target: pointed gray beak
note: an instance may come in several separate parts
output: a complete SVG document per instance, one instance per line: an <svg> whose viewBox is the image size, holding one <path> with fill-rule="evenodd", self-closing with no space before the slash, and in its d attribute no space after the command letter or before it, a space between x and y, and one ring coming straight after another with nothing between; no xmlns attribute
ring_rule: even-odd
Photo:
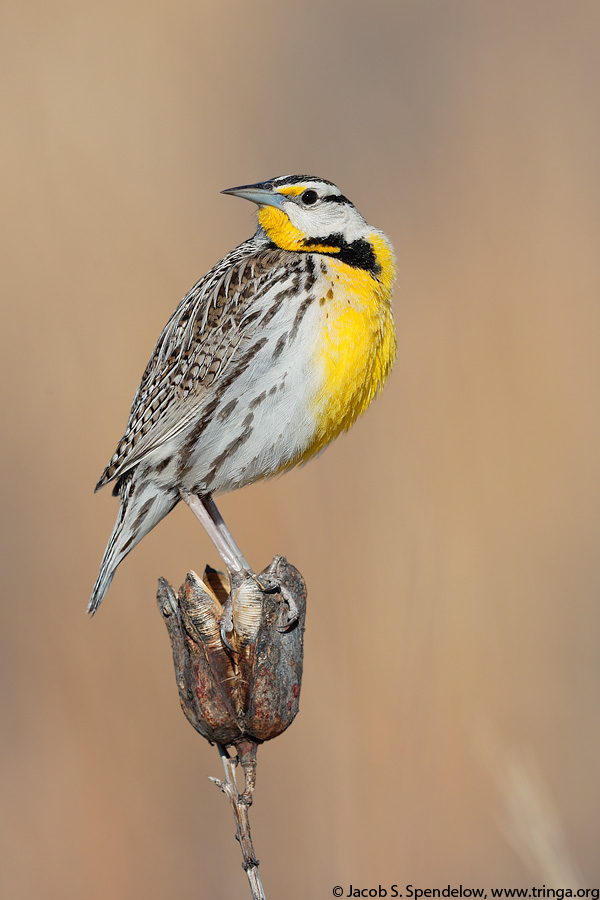
<svg viewBox="0 0 600 900"><path fill-rule="evenodd" d="M224 190L221 193L246 199L260 206L270 205L277 208L281 208L283 202L286 198L274 190L268 182L246 185Z"/></svg>

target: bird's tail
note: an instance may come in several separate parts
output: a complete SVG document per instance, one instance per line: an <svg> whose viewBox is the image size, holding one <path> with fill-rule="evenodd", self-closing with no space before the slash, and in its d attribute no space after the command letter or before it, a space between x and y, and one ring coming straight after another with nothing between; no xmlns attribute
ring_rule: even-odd
<svg viewBox="0 0 600 900"><path fill-rule="evenodd" d="M164 491L150 481L136 479L135 470L119 485L120 507L118 516L103 557L99 574L92 592L87 611L91 616L96 612L111 583L118 565L149 531L166 515L171 511L178 501L178 496Z"/></svg>

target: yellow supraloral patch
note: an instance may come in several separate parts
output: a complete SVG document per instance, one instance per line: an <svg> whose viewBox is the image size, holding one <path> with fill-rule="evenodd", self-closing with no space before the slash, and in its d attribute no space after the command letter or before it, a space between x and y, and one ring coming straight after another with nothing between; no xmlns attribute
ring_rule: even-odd
<svg viewBox="0 0 600 900"><path fill-rule="evenodd" d="M278 188L278 193L289 196L299 196L306 189L306 185L293 185L280 188Z"/></svg>

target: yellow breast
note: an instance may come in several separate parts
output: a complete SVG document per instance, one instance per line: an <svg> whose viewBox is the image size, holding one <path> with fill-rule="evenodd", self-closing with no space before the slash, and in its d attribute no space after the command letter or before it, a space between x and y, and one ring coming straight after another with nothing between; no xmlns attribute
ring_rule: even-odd
<svg viewBox="0 0 600 900"><path fill-rule="evenodd" d="M322 333L314 364L322 370L321 386L314 400L316 431L312 444L306 449L301 461L305 461L318 452L342 432L350 428L359 415L363 414L385 382L396 354L396 338L391 305L391 296L395 273L394 257L390 245L381 233L376 232L368 236L381 270L377 277L332 258L327 261L331 279L331 288L321 301L323 310Z"/></svg>

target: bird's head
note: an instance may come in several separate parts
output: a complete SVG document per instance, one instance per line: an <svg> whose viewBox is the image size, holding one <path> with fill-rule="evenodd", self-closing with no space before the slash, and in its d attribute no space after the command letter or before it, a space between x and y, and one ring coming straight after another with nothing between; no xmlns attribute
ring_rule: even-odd
<svg viewBox="0 0 600 900"><path fill-rule="evenodd" d="M281 249L300 252L324 253L341 260L345 259L375 274L379 265L373 242L374 237L379 245L381 233L369 225L355 207L332 182L312 176L298 175L294 176L281 176L264 182L228 189L222 193L247 199L257 204L259 225L271 242Z"/></svg>

